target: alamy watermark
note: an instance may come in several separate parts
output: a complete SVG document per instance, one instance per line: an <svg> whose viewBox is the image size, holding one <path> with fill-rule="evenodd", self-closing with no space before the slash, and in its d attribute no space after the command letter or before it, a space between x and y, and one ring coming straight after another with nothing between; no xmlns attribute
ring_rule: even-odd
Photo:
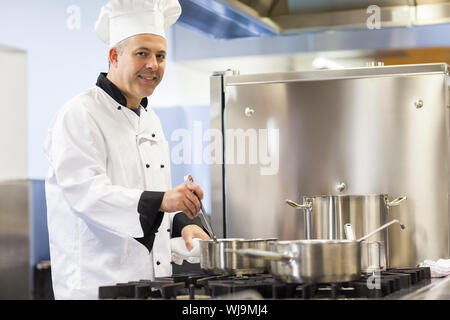
<svg viewBox="0 0 450 320"><path fill-rule="evenodd" d="M376 269L378 270L374 270L370 276L368 276L366 283L368 289L371 290L375 290L373 289L380 290L381 288L381 273L380 269Z"/></svg>
<svg viewBox="0 0 450 320"><path fill-rule="evenodd" d="M66 11L68 15L66 21L66 25L69 30L79 30L81 27L81 10L79 6L77 5L72 5L68 6Z"/></svg>
<svg viewBox="0 0 450 320"><path fill-rule="evenodd" d="M172 142L176 142L171 151L171 160L173 164L225 164L252 165L260 165L260 175L277 175L279 168L279 129L274 128L262 129L226 129L224 133L217 129L211 129L203 130L202 121L194 121L192 132L182 128L173 131L170 138Z"/></svg>
<svg viewBox="0 0 450 320"><path fill-rule="evenodd" d="M367 8L366 13L371 15L367 18L366 23L367 28L371 30L376 29L380 29L381 27L381 10L379 6L375 5L371 5Z"/></svg>

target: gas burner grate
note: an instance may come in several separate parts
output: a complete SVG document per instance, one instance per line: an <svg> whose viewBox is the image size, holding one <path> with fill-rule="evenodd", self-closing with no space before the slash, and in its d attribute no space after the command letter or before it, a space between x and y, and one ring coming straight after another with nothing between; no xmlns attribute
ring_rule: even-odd
<svg viewBox="0 0 450 320"><path fill-rule="evenodd" d="M328 299L351 298L381 298L403 289L408 289L422 281L430 281L431 277L430 267L420 268L403 268L389 269L378 274L364 275L358 280L344 283L328 284L291 284L282 282L267 274L220 276L212 276L204 274L193 274L175 275L171 277L157 278L153 281L143 280L119 284L111 286L104 286L99 288L99 299L176 299L182 297L187 299L208 298L216 298L222 296L229 296L245 290L255 290L265 299Z"/></svg>

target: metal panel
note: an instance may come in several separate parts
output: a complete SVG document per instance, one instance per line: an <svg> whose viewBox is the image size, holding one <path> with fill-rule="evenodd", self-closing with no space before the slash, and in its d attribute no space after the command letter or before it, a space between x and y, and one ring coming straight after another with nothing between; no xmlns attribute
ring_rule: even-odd
<svg viewBox="0 0 450 320"><path fill-rule="evenodd" d="M405 75L405 76L417 74L442 74L448 72L448 66L444 63L434 63L430 64L405 65L395 66L387 66L346 69L326 70L295 72L260 74L255 74L239 75L225 78L225 86L238 85L280 83L306 81L336 80L343 79L369 78L378 77L388 77Z"/></svg>
<svg viewBox="0 0 450 320"><path fill-rule="evenodd" d="M259 130L270 127L279 129L279 169L276 175L261 175L261 164L229 164L225 164L226 228L228 237L278 237L282 239L303 239L303 214L284 205L286 197L299 201L305 196L333 194L388 194L392 197L407 195L408 199L405 204L391 209L390 216L399 219L408 227L403 232L396 228L389 229L391 266L398 267L413 266L423 259L449 258L449 237L448 172L449 166L448 143L448 110L446 106L445 65L428 65L391 68L391 75L374 68L361 75L361 70L347 70L342 79L320 80L322 72L302 81L295 81L291 74L259 75L259 82L254 79L245 85L242 76L225 78L225 129ZM338 182L345 182L347 188L341 193L335 189ZM250 117L244 112L249 107L255 111ZM419 109L416 103L423 100L423 106ZM249 151L247 147L246 159L248 163ZM289 82L283 81L286 76L290 78ZM270 81L273 77L277 78L276 82Z"/></svg>
<svg viewBox="0 0 450 320"><path fill-rule="evenodd" d="M269 20L262 19L257 16L256 12L241 9L238 2L233 4L228 1L222 0L208 1L210 0L180 0L180 4L182 8L183 13L178 21L186 26L210 36L221 39L227 39L273 35L278 34L278 29L276 25Z"/></svg>
<svg viewBox="0 0 450 320"><path fill-rule="evenodd" d="M13 181L0 183L0 300L9 299L31 299L30 280L30 256L29 213L28 203L29 191L29 181Z"/></svg>
<svg viewBox="0 0 450 320"><path fill-rule="evenodd" d="M211 164L210 168L211 176L211 224L217 237L225 237L225 232L224 199L223 195L224 191L224 182L223 153L220 155L216 155L219 159ZM222 133L223 123L223 73L218 73L210 78L211 101L210 122L211 120L210 128L217 131ZM223 151L223 146L222 141L219 141L219 146Z"/></svg>

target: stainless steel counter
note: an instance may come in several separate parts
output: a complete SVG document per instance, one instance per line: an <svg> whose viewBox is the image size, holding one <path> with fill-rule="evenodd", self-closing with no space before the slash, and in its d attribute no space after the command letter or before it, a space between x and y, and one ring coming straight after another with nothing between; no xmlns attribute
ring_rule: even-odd
<svg viewBox="0 0 450 320"><path fill-rule="evenodd" d="M432 278L429 284L423 287L400 298L400 300L450 300L450 276L442 278Z"/></svg>

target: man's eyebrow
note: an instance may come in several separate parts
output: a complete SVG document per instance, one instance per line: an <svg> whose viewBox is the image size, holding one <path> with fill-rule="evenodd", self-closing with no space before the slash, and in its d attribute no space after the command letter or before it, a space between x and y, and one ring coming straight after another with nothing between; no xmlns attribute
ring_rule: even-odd
<svg viewBox="0 0 450 320"><path fill-rule="evenodd" d="M145 47L141 47L137 49L136 50L136 51L143 50L151 52L153 50L148 49L150 48ZM165 50L162 50L158 51L158 53L166 54L166 51Z"/></svg>

